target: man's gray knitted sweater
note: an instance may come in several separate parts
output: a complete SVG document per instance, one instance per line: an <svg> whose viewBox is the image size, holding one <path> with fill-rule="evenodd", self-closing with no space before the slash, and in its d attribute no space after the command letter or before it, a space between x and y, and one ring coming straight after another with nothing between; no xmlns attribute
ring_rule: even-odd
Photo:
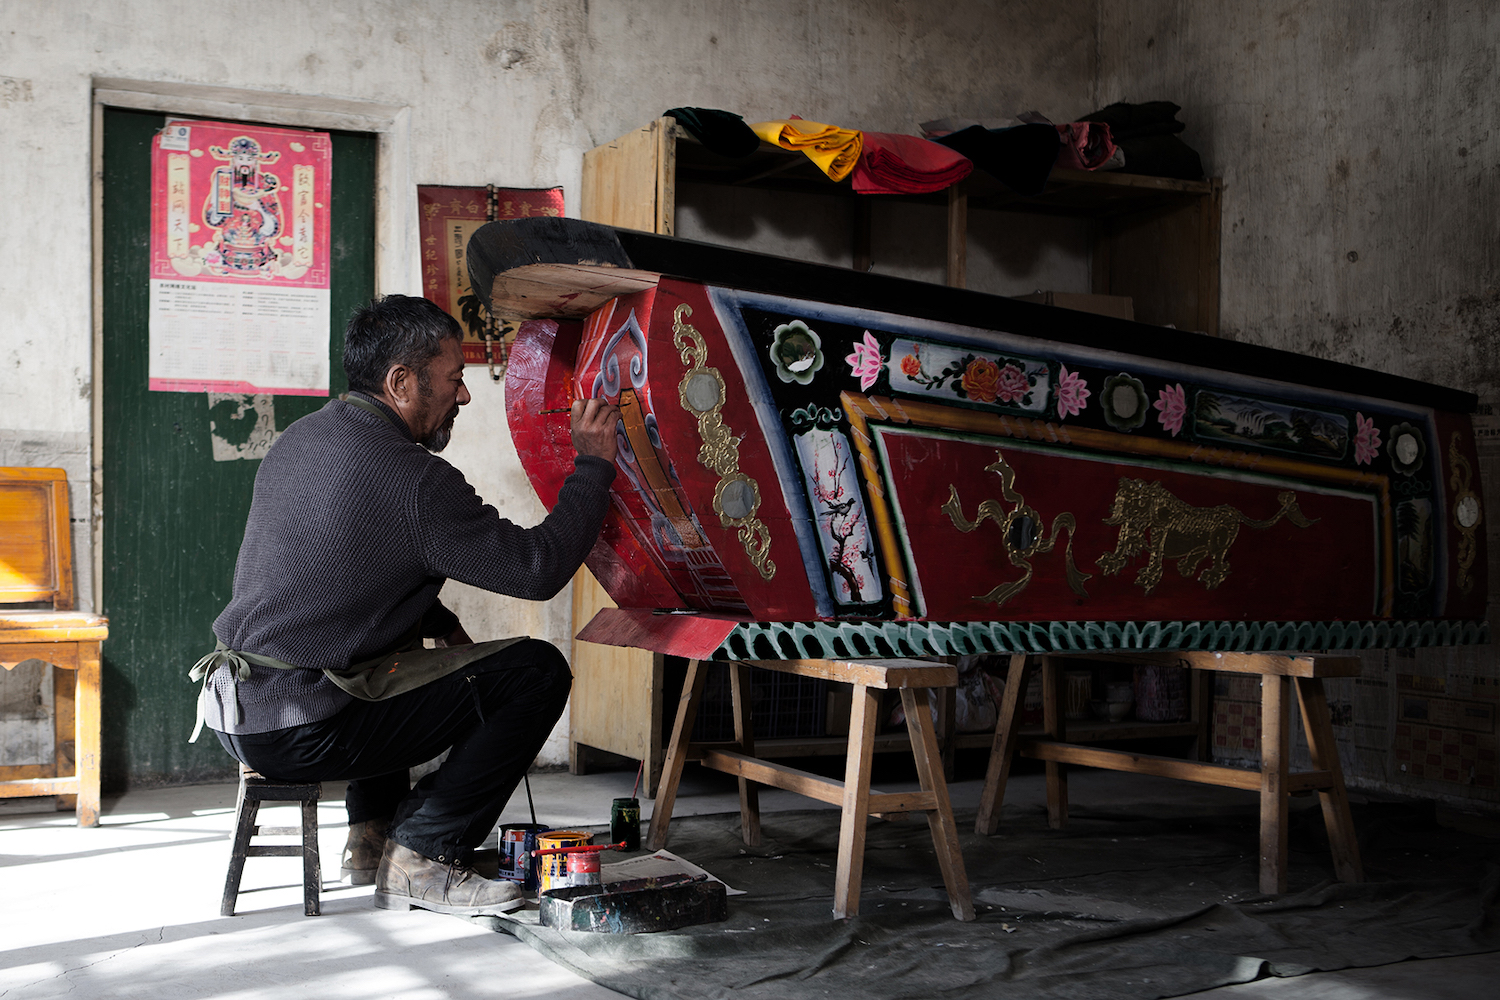
<svg viewBox="0 0 1500 1000"><path fill-rule="evenodd" d="M495 508L482 502L458 470L414 441L395 412L370 399L389 419L347 402L334 400L286 429L261 463L234 577L233 597L212 628L229 649L273 658L308 669L286 670L257 666L236 687L243 718L234 722L235 687L230 670L214 670L204 702L206 725L232 734L265 732L330 718L353 699L321 673L383 655L421 621L424 636L446 635L458 622L436 599L446 578L516 597L542 601L555 595L571 578L595 542L608 505L614 465L605 459L579 455L553 510L540 525L526 530L500 517Z"/></svg>

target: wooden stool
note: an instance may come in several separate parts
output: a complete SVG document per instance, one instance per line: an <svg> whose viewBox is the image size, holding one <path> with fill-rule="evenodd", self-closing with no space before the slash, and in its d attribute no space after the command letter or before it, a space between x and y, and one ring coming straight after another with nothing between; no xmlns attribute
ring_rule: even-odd
<svg viewBox="0 0 1500 1000"><path fill-rule="evenodd" d="M320 915L321 870L317 837L318 827L316 808L321 795L321 785L317 783L289 783L266 778L242 765L236 812L236 828L221 907L221 916L233 916L246 858L250 856L302 856L303 863L304 913L309 916ZM298 833L298 827L258 827L255 822L262 801L296 801L301 803L301 845L251 845L253 836L288 836Z"/></svg>
<svg viewBox="0 0 1500 1000"><path fill-rule="evenodd" d="M995 833L1011 762L1016 754L1046 761L1049 825L1060 829L1067 821L1066 763L1166 777L1260 792L1260 892L1271 894L1287 891L1288 794L1296 791L1317 790L1320 799L1337 876L1342 882L1362 881L1361 859L1321 678L1359 675L1361 663L1354 657L1322 654L1175 652L1108 654L1108 658L1132 663L1183 666L1196 670L1247 673L1261 675L1260 769L1256 770L1067 743L1065 733L1060 656L1043 657L1044 738L1021 739L1017 733L1028 664L1026 654L1012 655L976 825L979 835ZM1294 681L1314 770L1294 773L1289 770L1291 729L1289 688Z"/></svg>
<svg viewBox="0 0 1500 1000"><path fill-rule="evenodd" d="M778 787L842 807L833 916L843 918L858 914L867 816L925 812L953 913L961 921L975 918L930 710L928 689L956 686L955 666L909 659L850 661L817 659L748 661L729 663L736 750L691 745L690 738L707 675L707 663L690 660L646 843L652 851L664 847L684 763L689 759L739 778L743 839L748 846L760 843L760 821L756 783ZM749 699L750 666L853 684L846 777L842 782L755 758ZM900 689L921 791L887 794L870 789L870 775L881 700L880 690Z"/></svg>

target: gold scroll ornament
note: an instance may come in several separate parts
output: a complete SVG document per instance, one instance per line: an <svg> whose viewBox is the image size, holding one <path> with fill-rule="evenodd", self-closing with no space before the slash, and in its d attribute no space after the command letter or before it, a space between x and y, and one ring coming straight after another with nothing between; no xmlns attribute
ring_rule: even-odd
<svg viewBox="0 0 1500 1000"><path fill-rule="evenodd" d="M1472 468L1459 450L1460 435L1455 431L1450 441L1449 459L1452 470L1450 474L1450 486L1455 492L1453 503L1453 519L1460 533L1457 557L1457 583L1462 594L1467 595L1472 591L1475 581L1471 571L1477 556L1476 532L1482 520L1482 507L1479 498L1472 488Z"/></svg>
<svg viewBox="0 0 1500 1000"><path fill-rule="evenodd" d="M777 568L768 555L771 540L768 529L755 515L762 501L757 482L738 470L738 446L740 441L723 422L720 413L726 398L724 380L717 368L706 366L707 350L702 335L684 319L693 313L686 303L677 306L674 312L673 340L684 364L691 366L679 382L679 398L683 408L697 416L701 444L698 456L699 463L721 477L714 491L713 506L724 527L735 527L747 555L762 577L771 580Z"/></svg>
<svg viewBox="0 0 1500 1000"><path fill-rule="evenodd" d="M998 585L984 595L976 595L974 599L1003 605L1027 587L1034 573L1029 559L1035 555L1053 551L1060 531L1068 532L1065 554L1066 577L1070 588L1080 596L1088 596L1083 584L1091 575L1082 573L1075 567L1071 549L1076 523L1072 513L1062 512L1054 518L1050 534L1044 539L1040 530L1042 515L1024 502L1023 496L1014 489L1015 473L997 449L997 460L984 469L1001 475L1002 497L1013 506L1008 510L994 498L980 502L975 520L970 521L962 514L962 506L956 487L950 483L950 497L941 509L960 532L973 532L988 518L1000 526L1002 542L1012 565L1024 571L1019 580Z"/></svg>
<svg viewBox="0 0 1500 1000"><path fill-rule="evenodd" d="M1280 509L1269 520L1251 520L1233 506L1193 507L1171 494L1162 483L1121 477L1110 515L1103 523L1120 527L1116 549L1099 557L1097 564L1106 576L1116 574L1144 549L1151 554L1147 565L1137 574L1136 581L1149 594L1162 579L1164 559L1178 559L1178 573L1189 578L1204 558L1212 560L1199 576L1206 589L1215 589L1230 573L1227 556L1241 525L1265 530L1284 518L1304 529L1317 522L1306 518L1299 509L1294 491L1279 492Z"/></svg>

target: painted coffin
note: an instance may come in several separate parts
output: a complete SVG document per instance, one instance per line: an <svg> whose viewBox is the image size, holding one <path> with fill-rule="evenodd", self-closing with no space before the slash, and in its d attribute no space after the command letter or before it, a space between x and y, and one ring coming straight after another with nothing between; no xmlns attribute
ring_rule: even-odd
<svg viewBox="0 0 1500 1000"><path fill-rule="evenodd" d="M1486 585L1477 461L1465 394L1293 355L989 296L784 262L731 251L733 268L703 249L680 256L680 242L619 232L629 259L548 276L544 262L489 275L497 292L551 317L526 323L513 350L507 394L512 435L539 496L550 502L573 463L566 404L573 398L605 398L622 406L613 512L587 565L623 611L594 622L586 638L754 657L1133 647L1309 649L1483 641ZM808 297L828 271L832 295Z"/></svg>

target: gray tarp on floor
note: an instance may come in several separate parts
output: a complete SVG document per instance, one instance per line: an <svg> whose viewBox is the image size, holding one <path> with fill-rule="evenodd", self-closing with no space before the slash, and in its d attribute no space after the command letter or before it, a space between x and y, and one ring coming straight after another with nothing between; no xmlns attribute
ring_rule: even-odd
<svg viewBox="0 0 1500 1000"><path fill-rule="evenodd" d="M534 909L510 919L478 918L521 938L544 956L612 989L638 998L842 997L1164 998L1259 978L1500 950L1500 843L1438 827L1430 807L1382 803L1355 807L1368 882L1351 886L1334 882L1319 810L1302 808L1293 813L1290 892L1270 899L1257 893L1256 816L1253 802L1241 809L1093 809L1075 804L1067 830L1049 830L1043 810L1007 811L1000 835L975 837L972 814L957 817L978 919L964 924L951 918L924 819L870 823L860 916L844 922L830 918L838 813L824 810L765 815L762 846L747 849L739 839L737 815L675 819L668 848L749 893L729 898L729 921L670 932L630 936L558 931L538 926Z"/></svg>

